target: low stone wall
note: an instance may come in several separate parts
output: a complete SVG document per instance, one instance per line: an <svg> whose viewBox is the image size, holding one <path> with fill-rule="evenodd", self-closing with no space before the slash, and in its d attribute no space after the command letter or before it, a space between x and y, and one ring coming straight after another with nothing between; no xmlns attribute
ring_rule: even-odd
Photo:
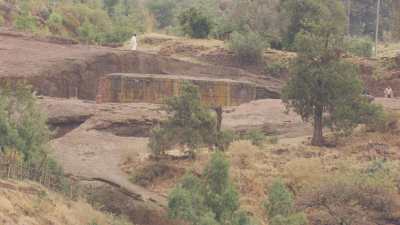
<svg viewBox="0 0 400 225"><path fill-rule="evenodd" d="M126 74L121 73L107 75L100 79L96 99L98 103L112 102L127 103L137 102L148 103L163 103L167 97L179 96L180 88L185 81L189 81L198 86L201 94L201 99L204 104L208 106L233 106L252 101L256 99L256 87L253 83L247 82L242 82L225 79L198 78L185 76L163 75Z"/></svg>

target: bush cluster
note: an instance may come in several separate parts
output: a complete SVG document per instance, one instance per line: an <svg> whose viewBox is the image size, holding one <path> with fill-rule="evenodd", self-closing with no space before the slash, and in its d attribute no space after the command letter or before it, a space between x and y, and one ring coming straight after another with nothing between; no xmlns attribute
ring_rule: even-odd
<svg viewBox="0 0 400 225"><path fill-rule="evenodd" d="M266 135L261 131L259 130L252 130L242 135L242 139L248 140L254 145L260 147L262 147L265 142L267 139Z"/></svg>
<svg viewBox="0 0 400 225"><path fill-rule="evenodd" d="M185 150L187 150L190 156L194 157L195 150L202 146L216 147L220 150L224 150L227 149L230 143L234 139L234 135L230 132L222 132L217 130L217 121L209 109L202 105L198 87L189 82L184 82L180 90L181 94L178 96L167 99L166 104L166 112L170 115L168 119L159 126L153 129L150 138L149 146L155 156L163 155L167 149L174 147L181 147Z"/></svg>
<svg viewBox="0 0 400 225"><path fill-rule="evenodd" d="M288 65L283 64L285 63L277 62L270 62L272 63L267 63L264 68L264 72L267 74L269 74L274 77L278 77L283 73L288 70Z"/></svg>
<svg viewBox="0 0 400 225"><path fill-rule="evenodd" d="M399 208L399 198L396 193L396 189L393 183L388 180L387 176L381 173L371 173L367 174L358 172L353 174L341 176L337 175L319 184L319 186L311 188L300 195L299 200L299 204L305 207L311 207L315 209L319 209L322 214L328 213L318 219L333 224L363 224L366 218L375 224L382 219L393 221L400 220L399 215L396 213Z"/></svg>
<svg viewBox="0 0 400 225"><path fill-rule="evenodd" d="M360 57L370 57L373 55L374 45L373 41L370 38L366 37L354 37L346 39L345 43L345 47L349 53L353 54Z"/></svg>
<svg viewBox="0 0 400 225"><path fill-rule="evenodd" d="M15 28L22 31L26 31L33 32L37 31L37 23L36 18L31 15L27 13L23 13L25 14L18 15L15 20L14 24Z"/></svg>
<svg viewBox="0 0 400 225"><path fill-rule="evenodd" d="M34 32L38 34L48 34L65 36L85 42L103 44L112 43L119 44L126 41L135 33L139 33L143 31L145 26L143 19L143 12L136 6L137 2L132 1L119 1L89 2L85 1L77 3L64 0L56 1L55 2L26 0L14 2L15 8L21 8L21 11L16 13L12 21L16 29L24 31Z"/></svg>
<svg viewBox="0 0 400 225"><path fill-rule="evenodd" d="M189 222L194 225L222 225L226 224L237 225L248 225L252 224L250 217L240 210L239 196L230 180L229 171L229 164L221 152L214 153L200 178L192 174L185 176L180 184L173 190L169 196L168 204L169 214L172 219L181 219Z"/></svg>
<svg viewBox="0 0 400 225"><path fill-rule="evenodd" d="M296 212L294 205L294 197L292 193L288 190L281 180L276 180L272 185L268 193L268 199L265 204L266 211L271 225L307 225L308 222L304 213L300 212Z"/></svg>
<svg viewBox="0 0 400 225"><path fill-rule="evenodd" d="M211 31L212 27L212 23L209 18L205 15L204 15L202 11L196 8L191 8L182 12L179 16L179 23L184 34L188 35L193 38L207 38Z"/></svg>
<svg viewBox="0 0 400 225"><path fill-rule="evenodd" d="M265 46L265 43L259 35L253 32L248 32L250 33L242 34L235 31L230 37L229 44L228 42L229 49L233 52L237 59L241 64L257 64L261 62L263 58L263 54Z"/></svg>

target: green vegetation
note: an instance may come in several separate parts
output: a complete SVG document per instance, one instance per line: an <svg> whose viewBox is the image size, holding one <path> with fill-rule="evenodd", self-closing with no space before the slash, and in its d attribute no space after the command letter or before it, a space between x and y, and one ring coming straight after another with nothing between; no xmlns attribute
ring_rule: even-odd
<svg viewBox="0 0 400 225"><path fill-rule="evenodd" d="M29 14L21 14L16 17L14 25L15 25L16 29L20 30L25 31L35 32L37 29L37 22L35 18Z"/></svg>
<svg viewBox="0 0 400 225"><path fill-rule="evenodd" d="M265 73L268 74L269 74L274 77L278 77L283 73L288 70L288 65L285 64L281 62L270 62L272 63L267 63L264 68Z"/></svg>
<svg viewBox="0 0 400 225"><path fill-rule="evenodd" d="M34 163L39 163L47 155L46 150L46 145L49 140L49 131L46 124L46 117L41 112L35 103L35 99L31 94L29 89L24 87L18 87L15 92L8 89L3 89L0 94L0 145L3 151L14 151L22 157L24 161L31 161Z"/></svg>
<svg viewBox="0 0 400 225"><path fill-rule="evenodd" d="M200 224L203 225L221 225L225 224L240 225L248 225L252 224L250 219L245 213L240 210L239 199L238 194L230 180L229 171L229 163L224 157L222 153L214 153L205 169L201 178L191 174L185 176L180 184L173 190L169 196L168 206L170 218L181 219L189 222L194 225Z"/></svg>
<svg viewBox="0 0 400 225"><path fill-rule="evenodd" d="M251 141L252 144L256 146L261 147L263 146L264 142L266 142L267 138L263 132L258 130L252 130L246 133L242 136L243 139Z"/></svg>
<svg viewBox="0 0 400 225"><path fill-rule="evenodd" d="M165 28L174 24L174 15L176 7L177 7L175 1L171 0L155 0L153 1L148 1L146 6L149 10L154 16L156 20L158 28L161 29Z"/></svg>
<svg viewBox="0 0 400 225"><path fill-rule="evenodd" d="M283 91L283 100L288 108L292 109L297 113L305 120L312 118L314 127L314 131L312 144L320 146L324 144L323 133L323 127L328 125L339 134L342 133L348 134L357 124L367 121L371 121L376 116L379 107L369 104L367 100L362 96L362 84L353 65L343 60L339 52L343 49L344 29L346 19L342 5L338 2L313 1L313 11L309 12L309 19L302 22L299 26L303 28L296 34L294 46L299 54L293 65L291 77ZM329 113L328 118L323 118L324 113Z"/></svg>
<svg viewBox="0 0 400 225"><path fill-rule="evenodd" d="M185 35L188 35L193 38L207 38L210 33L212 28L212 24L209 18L205 15L199 10L195 8L191 8L182 12L179 16L179 23L182 30Z"/></svg>
<svg viewBox="0 0 400 225"><path fill-rule="evenodd" d="M373 41L369 38L363 37L365 38L360 38L362 37L358 38L349 38L345 40L345 49L349 52L357 56L362 57L371 57L373 54L374 45Z"/></svg>
<svg viewBox="0 0 400 225"><path fill-rule="evenodd" d="M265 46L265 44L261 37L256 33L251 32L245 34L241 34L235 31L231 36L229 43L229 50L233 51L238 60L242 64L256 64L261 62L263 58L263 54Z"/></svg>
<svg viewBox="0 0 400 225"><path fill-rule="evenodd" d="M75 39L89 43L97 43L101 44L110 43L122 43L128 40L133 33L138 33L143 32L146 25L143 21L143 11L139 9L137 1L133 0L119 1L112 0L102 1L82 1L78 3L65 0L54 1L40 0L22 0L22 1L9 2L15 6L10 9L22 9L11 12L0 10L0 17L10 19L15 28L22 31L28 31L40 35L58 35Z"/></svg>
<svg viewBox="0 0 400 225"><path fill-rule="evenodd" d="M300 193L297 200L297 204L304 209L311 207L317 212L316 216L322 224L327 223L334 225L347 224L361 224L368 220L373 224L380 223L377 221L398 221L400 218L397 212L400 201L398 194L398 187L396 186L398 173L397 167L381 161L375 161L370 164L364 169L350 169L343 166L339 171L320 181L311 184L305 187Z"/></svg>
<svg viewBox="0 0 400 225"><path fill-rule="evenodd" d="M9 178L30 179L42 183L46 183L52 189L68 195L74 197L70 189L69 181L65 178L62 170L49 155L49 150L47 145L49 141L50 133L46 123L47 118L41 111L36 103L36 99L31 93L31 89L23 86L19 86L12 88L6 88L1 90L0 97L0 147L1 151L0 164L0 175Z"/></svg>
<svg viewBox="0 0 400 225"><path fill-rule="evenodd" d="M189 151L189 155L194 156L195 150L202 146L215 146L220 147L220 151L226 149L232 139L233 141L233 135L228 132L226 133L217 131L216 119L210 111L201 104L200 95L198 87L190 83L184 83L181 89L181 95L177 97L172 97L166 101L166 110L170 116L168 120L162 123L161 126L153 129L150 139L149 145L154 155L163 155L166 150L175 146L180 146L187 149Z"/></svg>
<svg viewBox="0 0 400 225"><path fill-rule="evenodd" d="M265 204L265 206L267 213L271 225L307 225L308 223L307 219L304 213L299 212L295 212L294 205L294 197L292 193L285 187L281 180L276 180L272 185L268 193L268 199Z"/></svg>
<svg viewBox="0 0 400 225"><path fill-rule="evenodd" d="M0 9L0 23L11 22L17 29L36 33L42 35L52 34L64 36L80 40L84 42L104 44L109 43L122 43L128 40L133 33L139 33L155 28L159 31L198 38L212 37L228 41L239 37L233 34L237 32L244 36L257 37L264 45L255 45L260 49L269 46L273 48L295 50L295 37L302 30L309 31L304 21L312 21L319 18L321 0L305 0L299 1L277 0L230 1L214 0L155 0L149 1L127 0L103 0L79 1L59 0L55 1L39 0L23 0L21 1L11 1L15 10L11 12ZM340 4L345 11L346 22L343 27L349 37L346 48L353 54L360 56L370 56L372 44L369 40L374 38L376 14L376 0L349 0L350 4L343 4L340 0L332 2ZM381 14L379 38L384 41L398 39L398 12L399 3L395 1L383 1L381 7ZM252 47L247 45L244 49L248 49L252 56L257 55ZM254 58L247 61L253 62Z"/></svg>

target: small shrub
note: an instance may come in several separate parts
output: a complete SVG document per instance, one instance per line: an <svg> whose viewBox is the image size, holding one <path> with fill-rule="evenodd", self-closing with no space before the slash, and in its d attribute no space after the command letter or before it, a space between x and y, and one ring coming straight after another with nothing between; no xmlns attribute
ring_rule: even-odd
<svg viewBox="0 0 400 225"><path fill-rule="evenodd" d="M62 15L59 14L55 12L51 13L46 23L52 33L56 33L56 34L61 32L63 28L63 19Z"/></svg>
<svg viewBox="0 0 400 225"><path fill-rule="evenodd" d="M152 184L156 181L158 180L162 180L173 179L173 178L183 176L185 171L183 168L180 168L173 165L170 165L161 160L151 163L146 165L135 170L133 174L131 174L130 181L141 186L146 187Z"/></svg>
<svg viewBox="0 0 400 225"><path fill-rule="evenodd" d="M245 64L256 64L262 62L264 48L266 47L265 44L259 35L253 32L250 32L246 34L242 34L235 32L231 34L229 42L229 47L236 57L240 63Z"/></svg>
<svg viewBox="0 0 400 225"><path fill-rule="evenodd" d="M78 31L80 39L89 43L92 43L98 40L99 35L97 32L96 27L87 20L79 27Z"/></svg>
<svg viewBox="0 0 400 225"><path fill-rule="evenodd" d="M4 20L3 16L0 15L0 26L3 26L5 24L5 20Z"/></svg>
<svg viewBox="0 0 400 225"><path fill-rule="evenodd" d="M217 39L221 40L225 40L229 39L229 35L233 32L235 31L235 24L232 23L232 21L230 21L224 18L223 18L219 20L218 21L214 26L212 32L212 36Z"/></svg>
<svg viewBox="0 0 400 225"><path fill-rule="evenodd" d="M280 141L279 140L277 136L271 136L267 138L267 142L271 144L276 144Z"/></svg>
<svg viewBox="0 0 400 225"><path fill-rule="evenodd" d="M96 222L98 221L94 219L87 225L100 225Z"/></svg>
<svg viewBox="0 0 400 225"><path fill-rule="evenodd" d="M272 76L277 77L282 74L282 73L288 69L287 66L282 63L278 62L274 62L266 64L265 69L264 67L264 72L271 75Z"/></svg>
<svg viewBox="0 0 400 225"><path fill-rule="evenodd" d="M268 193L268 199L265 205L266 210L269 218L271 222L269 223L272 225L304 225L309 224L304 214L302 213L295 212L294 205L294 197L292 193L288 190L281 180L276 180L272 185Z"/></svg>
<svg viewBox="0 0 400 225"><path fill-rule="evenodd" d="M370 57L374 54L373 53L374 44L370 38L362 37L353 37L355 38L350 38L346 40L345 44L348 51L353 54L360 57Z"/></svg>
<svg viewBox="0 0 400 225"><path fill-rule="evenodd" d="M172 146L174 145L174 140L170 138L169 134L166 129L160 127L156 127L154 128L153 128L150 135L149 146L153 154L153 155L157 156L164 155L166 150L167 150Z"/></svg>
<svg viewBox="0 0 400 225"><path fill-rule="evenodd" d="M270 218L272 218L279 215L284 216L288 216L288 215L293 213L294 200L293 199L294 197L292 193L288 190L287 189L281 180L276 180L272 185L268 193L268 200L265 204L265 208L267 209L267 213Z"/></svg>
<svg viewBox="0 0 400 225"><path fill-rule="evenodd" d="M365 170L351 170L347 172L342 171L328 176L320 182L303 189L303 192L298 195L297 205L305 209L307 208L318 213L312 220L321 224L330 224L334 225L349 224L365 224L365 221L369 221L369 224L379 224L379 221L399 221L400 200L394 177L390 174L391 172L380 165L371 165ZM318 214L325 215L323 217Z"/></svg>
<svg viewBox="0 0 400 225"><path fill-rule="evenodd" d="M367 131L374 132L386 132L397 129L398 125L399 116L397 113L391 112L385 112L381 106L377 106L370 109L371 113L377 115L373 118L367 119L363 122L366 124Z"/></svg>
<svg viewBox="0 0 400 225"><path fill-rule="evenodd" d="M228 150L228 149L230 145L236 138L235 132L227 130L229 131L223 131L219 132L217 137L216 140L216 145L218 149L224 151Z"/></svg>
<svg viewBox="0 0 400 225"><path fill-rule="evenodd" d="M188 35L193 38L207 38L212 28L212 23L208 17L202 13L203 12L196 8L191 8L182 12L179 16L179 23L181 27L184 34Z"/></svg>
<svg viewBox="0 0 400 225"><path fill-rule="evenodd" d="M285 166L284 176L287 183L291 190L297 194L299 192L304 188L310 185L321 181L324 177L325 172L321 160L317 158L305 159L307 158L300 158L289 161Z"/></svg>
<svg viewBox="0 0 400 225"><path fill-rule="evenodd" d="M133 34L141 31L143 29L136 25L132 27L132 21L136 21L134 20L136 19L130 16L127 17L123 16L125 17L120 17L116 19L118 20L114 22L112 27L110 31L106 31L104 35L104 42L107 43L122 43L131 38Z"/></svg>
<svg viewBox="0 0 400 225"><path fill-rule="evenodd" d="M259 147L262 147L264 143L267 139L264 133L258 130L252 130L242 136L243 139L251 141L252 144Z"/></svg>
<svg viewBox="0 0 400 225"><path fill-rule="evenodd" d="M15 20L15 28L22 31L28 31L33 32L37 30L37 23L36 18L28 14L22 14L18 16L17 16Z"/></svg>
<svg viewBox="0 0 400 225"><path fill-rule="evenodd" d="M219 225L228 224L249 225L251 220L247 215L240 210L239 199L238 194L230 180L229 171L229 163L225 158L221 152L216 152L212 157L205 169L202 178L200 178L190 174L184 177L183 181L170 193L168 201L168 208L169 216L174 219L180 219L185 220L191 224L196 225Z"/></svg>

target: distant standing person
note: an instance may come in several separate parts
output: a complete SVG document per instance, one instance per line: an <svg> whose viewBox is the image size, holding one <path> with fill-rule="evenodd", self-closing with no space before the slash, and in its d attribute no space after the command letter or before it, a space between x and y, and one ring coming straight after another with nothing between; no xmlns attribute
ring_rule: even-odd
<svg viewBox="0 0 400 225"><path fill-rule="evenodd" d="M137 41L136 34L134 34L131 39L131 44L130 42L131 46L131 50L133 51L136 51L137 47Z"/></svg>
<svg viewBox="0 0 400 225"><path fill-rule="evenodd" d="M392 88L391 87L387 87L384 91L385 98L394 98L394 94Z"/></svg>

